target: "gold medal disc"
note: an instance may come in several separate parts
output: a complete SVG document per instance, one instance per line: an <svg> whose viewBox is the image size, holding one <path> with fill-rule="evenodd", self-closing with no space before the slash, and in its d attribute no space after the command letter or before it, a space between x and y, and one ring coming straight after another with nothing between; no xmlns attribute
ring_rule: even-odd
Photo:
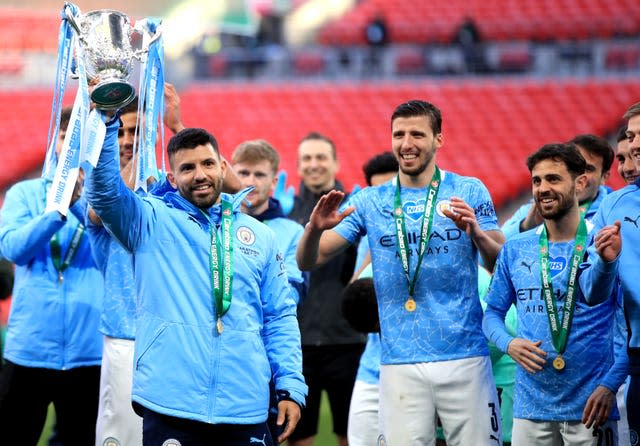
<svg viewBox="0 0 640 446"><path fill-rule="evenodd" d="M224 328L222 323L221 319L218 319L216 325L217 330L218 334L220 334L222 333Z"/></svg>
<svg viewBox="0 0 640 446"><path fill-rule="evenodd" d="M417 306L415 301L411 296L405 303L404 305L405 309L409 312L411 312L415 311Z"/></svg>
<svg viewBox="0 0 640 446"><path fill-rule="evenodd" d="M565 362L563 358L559 355L553 360L553 364L552 362L554 368L559 371L563 370L565 367Z"/></svg>

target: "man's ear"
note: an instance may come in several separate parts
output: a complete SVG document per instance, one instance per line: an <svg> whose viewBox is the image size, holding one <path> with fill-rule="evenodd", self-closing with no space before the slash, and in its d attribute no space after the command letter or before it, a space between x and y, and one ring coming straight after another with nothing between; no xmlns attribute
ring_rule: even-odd
<svg viewBox="0 0 640 446"><path fill-rule="evenodd" d="M604 173L603 174L601 178L601 185L605 185L605 184L608 180L610 176L610 170Z"/></svg>
<svg viewBox="0 0 640 446"><path fill-rule="evenodd" d="M175 180L175 178L172 172L170 170L167 174L167 179L171 185L174 189L177 189L177 184Z"/></svg>
<svg viewBox="0 0 640 446"><path fill-rule="evenodd" d="M578 194L582 192L586 189L587 183L587 176L586 174L582 174L578 176L577 176L575 180L575 184L576 194Z"/></svg>

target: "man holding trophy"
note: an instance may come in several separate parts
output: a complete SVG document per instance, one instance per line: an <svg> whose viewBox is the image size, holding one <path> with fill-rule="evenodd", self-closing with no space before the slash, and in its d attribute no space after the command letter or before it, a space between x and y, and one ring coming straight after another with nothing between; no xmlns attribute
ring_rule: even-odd
<svg viewBox="0 0 640 446"><path fill-rule="evenodd" d="M272 231L241 213L239 208L246 192L233 196L220 193L227 173L227 162L220 156L215 138L203 129L185 129L172 138L168 147L171 170L166 177L171 187L142 198L126 187L120 176L117 136L120 125L117 111L131 101L126 76L112 69L115 63L137 52L121 54L128 42L120 37L133 34L121 14L113 11L96 11L80 16L67 7L68 24L79 36L75 53L85 57L77 61L79 76L90 74L96 85L90 97L101 112L77 113L79 126L85 133L72 156L73 143L66 156L87 168L87 198L108 232L132 254L137 302L136 334L132 398L137 412L143 416L143 444L210 444L213 438L222 444L272 443L266 423L270 379L272 374L279 398L278 424L284 428L279 441L286 439L296 426L307 390L301 372L300 340L295 306ZM140 144L135 153L135 190L145 189L148 177L156 175L155 148L156 127L162 106L162 57L160 31L148 18L144 26L151 33L143 35L143 74L138 101L147 107L139 124ZM131 38L131 49L138 41Z"/></svg>

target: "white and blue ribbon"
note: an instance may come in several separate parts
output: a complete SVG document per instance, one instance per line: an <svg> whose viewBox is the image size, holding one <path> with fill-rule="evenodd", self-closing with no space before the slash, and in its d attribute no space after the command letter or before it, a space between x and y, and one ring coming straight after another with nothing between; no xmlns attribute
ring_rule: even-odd
<svg viewBox="0 0 640 446"><path fill-rule="evenodd" d="M149 45L146 60L142 62L139 91L138 118L138 129L140 129L141 143L139 148L136 152L137 162L135 190L141 189L147 192L147 180L152 177L158 180L160 176L158 172L156 156L156 147L157 129L159 121L161 128L161 147L164 147L164 63L163 40L161 36L157 36ZM162 20L154 18L148 18L144 21L144 25L151 36L155 36ZM162 172L165 172L164 153L162 159Z"/></svg>
<svg viewBox="0 0 640 446"><path fill-rule="evenodd" d="M70 3L66 3L61 11L61 22L58 35L58 50L57 65L52 108L47 140L47 148L45 160L42 173L43 178L51 179L56 164L57 158L55 151L60 125L60 117L65 89L72 61L72 50L77 36L67 18L67 14L76 17L80 15L80 11L78 7Z"/></svg>
<svg viewBox="0 0 640 446"><path fill-rule="evenodd" d="M90 106L87 77L83 51L80 41L76 38L75 43L77 70L79 78L79 86L74 103L62 150L60 154L60 160L57 164L53 181L47 197L45 212L58 211L63 215L67 214L70 202L77 180L80 166L86 157L87 137L86 126L88 119ZM99 142L100 148L104 139L103 133L103 140Z"/></svg>

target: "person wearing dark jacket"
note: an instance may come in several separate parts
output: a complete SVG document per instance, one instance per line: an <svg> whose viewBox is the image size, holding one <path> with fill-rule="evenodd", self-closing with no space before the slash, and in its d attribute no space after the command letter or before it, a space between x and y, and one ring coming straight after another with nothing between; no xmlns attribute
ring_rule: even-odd
<svg viewBox="0 0 640 446"><path fill-rule="evenodd" d="M357 247L351 247L331 261L311 272L308 295L298 310L298 316L302 338L303 364L303 374L309 389L307 403L297 428L290 438L290 446L305 446L313 444L313 438L317 432L318 415L322 391L327 390L333 419L333 430L341 446L347 446L347 424L351 395L361 355L364 349L366 337L352 328L341 313L341 297L343 289L349 282L354 270ZM313 132L303 138L298 147L298 172L302 179L292 210L288 217L302 225L306 224L315 205L324 194L332 190L344 191L344 186L335 178L339 168L334 142L322 134Z"/></svg>

